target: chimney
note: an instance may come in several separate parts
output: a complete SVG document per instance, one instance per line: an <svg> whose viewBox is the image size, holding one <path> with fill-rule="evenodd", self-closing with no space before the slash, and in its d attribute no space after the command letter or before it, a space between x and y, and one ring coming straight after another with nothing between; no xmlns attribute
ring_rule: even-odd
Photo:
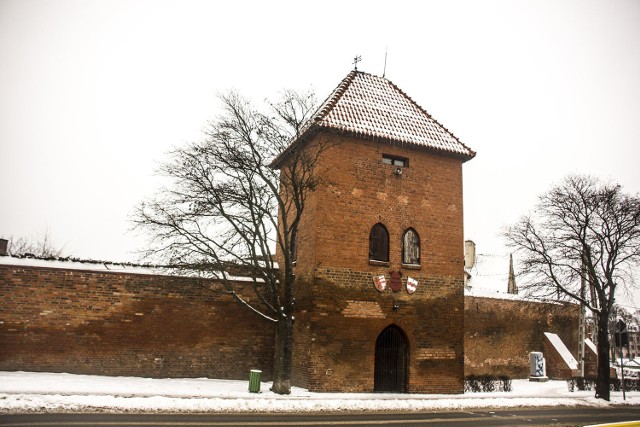
<svg viewBox="0 0 640 427"><path fill-rule="evenodd" d="M0 256L8 256L8 240L6 239L0 239Z"/></svg>
<svg viewBox="0 0 640 427"><path fill-rule="evenodd" d="M468 269L472 268L475 264L476 254L476 247L475 243L471 240L466 240L464 243L464 266Z"/></svg>

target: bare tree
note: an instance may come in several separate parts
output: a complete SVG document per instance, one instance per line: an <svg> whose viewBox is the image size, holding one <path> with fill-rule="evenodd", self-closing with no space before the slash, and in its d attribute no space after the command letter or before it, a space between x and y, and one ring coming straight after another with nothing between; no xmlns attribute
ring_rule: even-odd
<svg viewBox="0 0 640 427"><path fill-rule="evenodd" d="M505 230L504 234L509 244L518 250L521 257L523 279L520 286L528 295L548 298L555 297L573 300L585 304L597 319L598 378L595 396L609 401L610 372L609 317L619 288L631 286L633 282L633 269L640 261L640 198L622 193L621 186L602 182L589 176L569 176L559 185L540 197L536 210ZM581 293L581 277L586 279L591 289Z"/></svg>
<svg viewBox="0 0 640 427"><path fill-rule="evenodd" d="M171 179L171 186L162 190L158 196L138 206L134 221L136 225L150 231L154 242L146 256L160 258L165 264L182 271L196 271L217 279L221 289L261 318L275 325L275 340L272 391L282 394L290 394L292 357L294 297L293 254L299 222L304 210L307 195L315 190L321 179L314 171L318 158L326 146L299 144L289 148L285 161L274 168L270 163L301 135L303 125L315 110L315 100L312 94L300 94L289 91L277 102L269 105L269 113L261 113L234 92L220 97L224 112L205 129L205 140L175 149L161 168L161 173ZM253 281L252 298L237 291L229 272L241 268ZM278 266L275 261L276 246L280 254Z"/></svg>
<svg viewBox="0 0 640 427"><path fill-rule="evenodd" d="M64 248L57 248L52 239L48 230L44 230L39 237L29 239L24 237L15 238L13 236L9 238L8 253L13 256L20 257L31 257L51 259L60 258L64 257Z"/></svg>

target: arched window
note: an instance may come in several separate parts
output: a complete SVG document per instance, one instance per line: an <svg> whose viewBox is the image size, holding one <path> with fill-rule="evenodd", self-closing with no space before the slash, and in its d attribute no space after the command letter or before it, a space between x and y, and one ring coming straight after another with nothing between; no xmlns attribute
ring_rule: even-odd
<svg viewBox="0 0 640 427"><path fill-rule="evenodd" d="M385 225L378 223L371 228L369 239L369 260L387 262L389 261L389 235Z"/></svg>
<svg viewBox="0 0 640 427"><path fill-rule="evenodd" d="M417 233L413 228L408 228L403 235L402 244L402 264L420 264L420 241L419 237Z"/></svg>

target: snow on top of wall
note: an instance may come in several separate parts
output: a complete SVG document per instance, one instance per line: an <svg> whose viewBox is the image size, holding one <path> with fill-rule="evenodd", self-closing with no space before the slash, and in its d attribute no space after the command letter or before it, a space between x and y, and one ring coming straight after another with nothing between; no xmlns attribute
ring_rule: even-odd
<svg viewBox="0 0 640 427"><path fill-rule="evenodd" d="M201 277L194 274L173 274L172 270L168 268L157 266L152 266L138 265L127 263L119 263L102 261L61 259L45 259L26 257L22 257L0 256L0 265L27 267L49 268L56 269L105 273L133 274L163 276L194 277ZM236 282L249 281L253 281L251 277L235 276L226 275L228 279ZM214 277L202 277L209 278L215 279ZM263 280L258 279L259 283Z"/></svg>
<svg viewBox="0 0 640 427"><path fill-rule="evenodd" d="M546 300L529 298L522 295L516 294L510 294L506 292L496 290L481 288L477 288L473 287L471 288L465 288L464 293L464 297L471 297L486 298L506 300L525 302L539 303L544 304L555 304L560 305L563 303L556 301Z"/></svg>
<svg viewBox="0 0 640 427"><path fill-rule="evenodd" d="M509 268L509 255L498 255L477 253L473 267L465 269L470 276L466 285L473 289L488 289L496 291L502 291L506 292L508 288Z"/></svg>
<svg viewBox="0 0 640 427"><path fill-rule="evenodd" d="M585 338L585 343L590 349L595 354L597 354L597 350L596 346L591 339L587 338L586 340Z"/></svg>
<svg viewBox="0 0 640 427"><path fill-rule="evenodd" d="M559 337L558 335L553 333L545 332L544 334L552 345L563 359L567 365L571 369L578 369L578 363L569 350Z"/></svg>
<svg viewBox="0 0 640 427"><path fill-rule="evenodd" d="M509 266L510 262L508 254L493 254L477 253L473 267L469 268L465 268L465 274L468 274L465 290L465 296L488 298L508 300L549 304L562 304L557 301L529 297L521 294L511 294L507 292L509 276Z"/></svg>
<svg viewBox="0 0 640 427"><path fill-rule="evenodd" d="M0 265L9 265L29 267L35 267L74 270L79 270L99 272L110 272L136 274L167 275L167 270L159 267L143 266L138 266L130 264L96 261L87 261L63 259L46 259L27 257L16 257L6 256L0 258Z"/></svg>

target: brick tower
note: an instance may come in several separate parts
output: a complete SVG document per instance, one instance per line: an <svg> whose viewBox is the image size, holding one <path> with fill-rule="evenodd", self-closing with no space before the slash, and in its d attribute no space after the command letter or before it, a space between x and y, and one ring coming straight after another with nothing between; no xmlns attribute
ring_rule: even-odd
<svg viewBox="0 0 640 427"><path fill-rule="evenodd" d="M474 153L389 80L354 70L341 82L308 123L301 137L291 144L303 145L315 141L331 141L331 147L323 153L316 168L328 182L309 195L298 233L295 289L296 301L293 384L317 391L461 393L463 389L464 361L463 230L462 163L474 157Z"/></svg>

